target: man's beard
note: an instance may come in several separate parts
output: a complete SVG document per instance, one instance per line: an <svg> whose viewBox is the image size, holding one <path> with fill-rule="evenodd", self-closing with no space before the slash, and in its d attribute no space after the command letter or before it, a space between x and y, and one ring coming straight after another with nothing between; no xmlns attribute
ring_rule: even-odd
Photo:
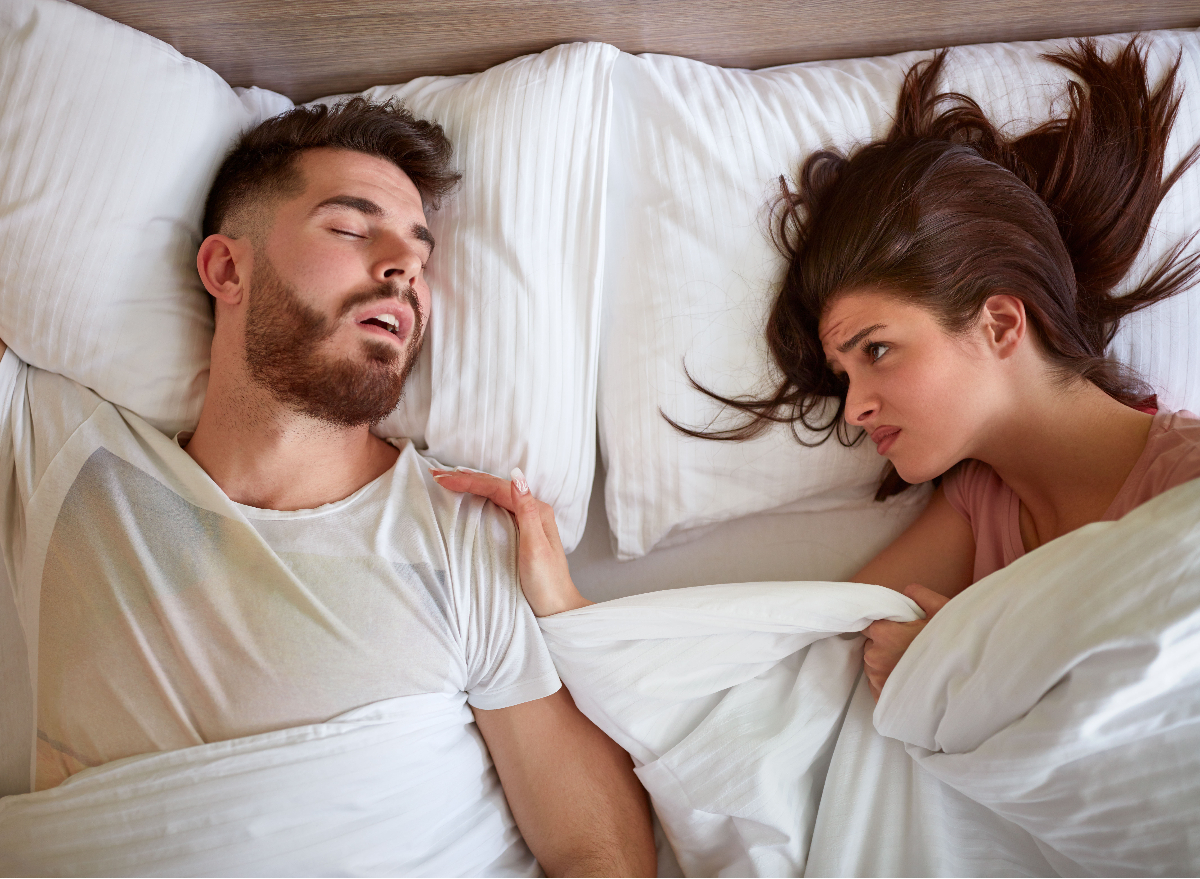
<svg viewBox="0 0 1200 879"><path fill-rule="evenodd" d="M386 282L350 295L332 320L304 303L293 288L280 277L269 260L260 256L252 275L245 331L245 355L250 378L273 393L277 400L296 411L338 427L372 426L387 416L398 404L404 384L420 352L425 319L413 286L402 288ZM345 315L363 305L388 299L407 301L413 309L415 322L405 349L379 339L363 338L363 359L326 359L318 350L337 331Z"/></svg>

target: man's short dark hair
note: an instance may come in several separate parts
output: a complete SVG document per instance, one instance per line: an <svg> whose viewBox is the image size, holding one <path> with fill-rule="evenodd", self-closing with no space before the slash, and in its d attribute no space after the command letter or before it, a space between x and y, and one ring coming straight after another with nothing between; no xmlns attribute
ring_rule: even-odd
<svg viewBox="0 0 1200 879"><path fill-rule="evenodd" d="M221 165L207 198L202 228L204 236L225 231L226 222L242 208L254 202L295 194L302 184L296 158L302 151L318 148L340 148L373 155L393 163L409 177L428 206L434 209L462 176L451 168L452 145L439 124L417 118L394 99L377 104L359 96L338 104L301 107L272 118L244 133Z"/></svg>

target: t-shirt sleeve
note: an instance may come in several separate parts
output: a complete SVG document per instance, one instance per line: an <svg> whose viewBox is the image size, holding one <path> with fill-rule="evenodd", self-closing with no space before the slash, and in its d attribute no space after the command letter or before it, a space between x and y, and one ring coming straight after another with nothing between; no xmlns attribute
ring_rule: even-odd
<svg viewBox="0 0 1200 879"><path fill-rule="evenodd" d="M1155 447L1151 450L1155 457L1147 474L1147 481L1154 496L1183 483L1200 477L1200 418L1188 410L1182 410L1170 414L1166 421L1166 429L1156 437Z"/></svg>
<svg viewBox="0 0 1200 879"><path fill-rule="evenodd" d="M471 581L465 585L470 591L471 611L465 632L468 701L474 708L490 710L508 707L548 696L557 691L561 684L535 618L520 588L517 567L517 538L515 526L506 512L488 502L467 504L468 515L478 515L466 565L462 566Z"/></svg>
<svg viewBox="0 0 1200 879"><path fill-rule="evenodd" d="M74 433L105 401L91 390L65 377L25 364L9 347L0 360L0 463L8 489L15 488L23 504L33 494L50 464Z"/></svg>
<svg viewBox="0 0 1200 879"><path fill-rule="evenodd" d="M3 537L5 561L11 580L23 554L25 510L48 467L72 435L105 402L96 393L68 378L27 365L9 347L0 358L0 479L3 491L3 501L0 505L0 533Z"/></svg>
<svg viewBox="0 0 1200 879"><path fill-rule="evenodd" d="M27 367L9 347L0 358L0 478L3 486L0 490L0 534L4 567L2 587L6 590L0 604L0 612L5 613L6 618L0 625L0 633L7 638L12 639L12 626L16 624L15 614L10 622L7 618L12 591L11 584L16 582L16 565L24 530L23 503L16 476L16 460L13 435L13 420L14 400L19 396L18 388L22 386ZM14 680L11 663L3 661L6 651L0 647L0 663L5 673L5 680Z"/></svg>
<svg viewBox="0 0 1200 879"><path fill-rule="evenodd" d="M14 478L14 402L18 395L18 387L22 385L28 367L8 348L0 359L0 471L3 475L6 501L11 499Z"/></svg>
<svg viewBox="0 0 1200 879"><path fill-rule="evenodd" d="M942 482L942 488L946 499L950 504L968 523L972 523L978 510L978 504L985 486L987 472L990 468L978 461L971 459L962 462L947 472Z"/></svg>

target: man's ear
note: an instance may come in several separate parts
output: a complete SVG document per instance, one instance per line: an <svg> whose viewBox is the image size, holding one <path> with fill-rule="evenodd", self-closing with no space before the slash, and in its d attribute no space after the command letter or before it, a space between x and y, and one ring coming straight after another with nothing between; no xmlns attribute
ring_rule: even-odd
<svg viewBox="0 0 1200 879"><path fill-rule="evenodd" d="M980 320L985 333L986 342L1002 360L1014 354L1027 333L1028 325L1024 302L1019 298L1010 294L997 294L991 296L985 301Z"/></svg>
<svg viewBox="0 0 1200 879"><path fill-rule="evenodd" d="M204 239L197 254L197 270L206 289L217 301L232 305L238 305L245 296L250 271L252 267L252 250L247 239L234 239L224 235L214 234Z"/></svg>

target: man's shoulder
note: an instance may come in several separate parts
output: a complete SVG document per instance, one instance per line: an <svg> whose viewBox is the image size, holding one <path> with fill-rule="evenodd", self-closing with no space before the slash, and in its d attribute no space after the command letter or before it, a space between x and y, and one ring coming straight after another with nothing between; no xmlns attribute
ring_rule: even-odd
<svg viewBox="0 0 1200 879"><path fill-rule="evenodd" d="M433 477L431 471L437 469L452 469L407 439L388 439L400 452L396 465L397 475L403 480L406 504L411 505L423 498L439 529L447 541L448 547L461 547L464 542L476 543L480 540L498 543L494 548L506 552L515 545L516 531L512 516L505 510L488 500L474 495L452 491L440 485Z"/></svg>

